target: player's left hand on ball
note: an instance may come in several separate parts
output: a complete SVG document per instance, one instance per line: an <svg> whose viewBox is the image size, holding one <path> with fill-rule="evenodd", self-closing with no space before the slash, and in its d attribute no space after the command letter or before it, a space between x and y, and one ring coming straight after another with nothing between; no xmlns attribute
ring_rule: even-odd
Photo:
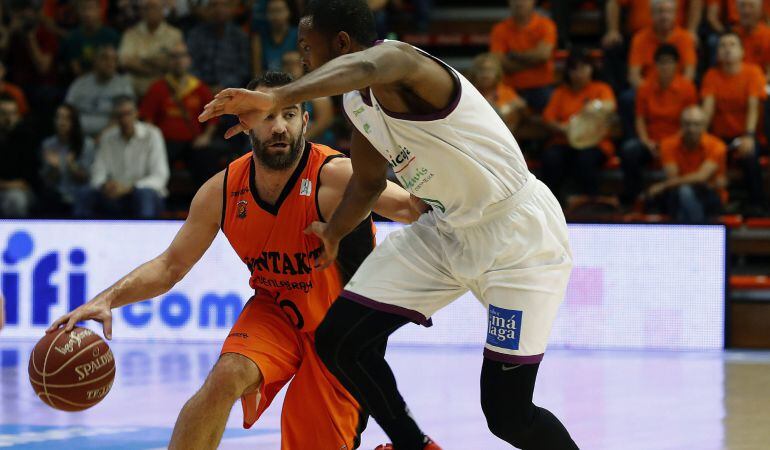
<svg viewBox="0 0 770 450"><path fill-rule="evenodd" d="M275 107L276 103L276 99L273 93L269 91L255 91L244 89L229 88L221 91L215 96L215 98L204 107L204 111L199 115L198 120L204 122L212 118L218 117L227 114L239 115L252 112L259 112L266 113Z"/></svg>
<svg viewBox="0 0 770 450"><path fill-rule="evenodd" d="M307 234L314 234L322 240L323 246L323 250L315 262L315 268L322 270L333 264L337 257L339 245L339 239L336 238L329 235L328 230L328 224L321 222L313 222L304 232Z"/></svg>

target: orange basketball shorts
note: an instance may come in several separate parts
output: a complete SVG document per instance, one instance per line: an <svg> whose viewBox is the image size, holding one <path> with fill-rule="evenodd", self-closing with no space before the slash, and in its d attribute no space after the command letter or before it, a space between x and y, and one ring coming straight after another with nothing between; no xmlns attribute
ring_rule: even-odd
<svg viewBox="0 0 770 450"><path fill-rule="evenodd" d="M243 396L241 400L244 418L244 428L250 428L271 403L280 390L289 382L284 402L281 417L281 450L352 450L358 445L360 432L365 424L365 419L357 402L327 369L316 354L314 344L314 333L299 332L278 306L270 298L255 297L247 303L224 343L221 354L234 353L247 357L259 367L263 380L257 391Z"/></svg>

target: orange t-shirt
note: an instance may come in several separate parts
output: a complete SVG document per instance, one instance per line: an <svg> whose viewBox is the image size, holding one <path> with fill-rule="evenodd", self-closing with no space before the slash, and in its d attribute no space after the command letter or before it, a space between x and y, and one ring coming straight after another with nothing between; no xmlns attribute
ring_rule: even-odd
<svg viewBox="0 0 770 450"><path fill-rule="evenodd" d="M626 30L633 34L644 28L648 27L652 25L651 0L619 0L619 5L628 9L626 24ZM677 0L677 24L686 28L689 5L689 0Z"/></svg>
<svg viewBox="0 0 770 450"><path fill-rule="evenodd" d="M612 101L616 101L611 87L607 84L602 82L592 81L579 91L575 91L564 84L555 89L548 104L543 113L543 118L548 121L563 124L567 123L573 115L581 111L586 103L593 100ZM613 155L614 149L612 143L609 139L605 139L599 145L600 149L609 156ZM552 144L562 145L567 143L565 136L557 136L552 140Z"/></svg>
<svg viewBox="0 0 770 450"><path fill-rule="evenodd" d="M766 99L765 86L765 75L757 65L743 63L740 72L733 75L727 74L715 67L708 70L702 80L701 95L702 99L713 95L715 99L715 109L711 129L714 134L722 138L730 138L742 135L746 132L746 124L748 101L750 97L756 97L760 99Z"/></svg>
<svg viewBox="0 0 770 450"><path fill-rule="evenodd" d="M673 45L678 51L680 55L679 68L680 72L687 66L695 66L697 62L696 44L695 39L691 33L683 28L677 27L674 29L665 41L660 41L651 27L649 27L640 31L633 37L629 54L629 66L641 67L643 77L653 76L656 72L654 61L654 55L657 49L661 44L666 43Z"/></svg>
<svg viewBox="0 0 770 450"><path fill-rule="evenodd" d="M308 143L297 167L284 188L276 204L270 205L261 200L256 189L254 164L251 152L230 163L225 172L224 208L222 214L222 230L238 256L247 265L250 275L250 287L257 291L253 301L267 301L280 307L299 331L312 333L324 317L328 309L341 292L343 287L374 246L374 226L369 217L341 242L338 258L334 265L324 270L314 269L314 261L321 252L322 243L317 236L304 234L303 230L315 221L323 221L317 199L321 170L328 161L343 155L325 146Z"/></svg>
<svg viewBox="0 0 770 450"><path fill-rule="evenodd" d="M744 60L745 62L759 65L763 70L770 62L770 26L760 22L750 34L740 26L737 26L733 29L740 38L744 48Z"/></svg>
<svg viewBox="0 0 770 450"><path fill-rule="evenodd" d="M720 18L723 25L730 26L738 23L740 19L737 4L737 0L706 0L706 8L710 8L714 5L719 5L720 11Z"/></svg>
<svg viewBox="0 0 770 450"><path fill-rule="evenodd" d="M22 90L17 86L7 82L0 81L0 93L5 94L13 98L17 104L19 112L22 116L27 114L29 107L25 96Z"/></svg>
<svg viewBox="0 0 770 450"><path fill-rule="evenodd" d="M490 37L490 51L499 54L506 54L512 51L517 52L532 50L542 42L556 46L557 32L554 22L550 19L535 12L529 23L521 27L511 18L497 24L493 27ZM504 76L504 82L509 86L516 89L527 89L548 86L554 84L554 60L553 55L546 63Z"/></svg>
<svg viewBox="0 0 770 450"><path fill-rule="evenodd" d="M709 185L716 188L719 180L726 180L727 168L727 147L721 139L708 133L704 133L697 148L693 150L685 147L681 134L677 134L663 140L660 145L661 161L663 166L675 164L679 175L686 175L697 171L705 161L710 160L718 165L718 169L709 181ZM727 190L720 187L719 192L723 201L727 201Z"/></svg>
<svg viewBox="0 0 770 450"><path fill-rule="evenodd" d="M680 117L683 109L698 102L696 86L689 80L679 74L667 88L663 89L660 85L657 77L647 79L639 88L636 95L636 112L637 116L644 118L649 136L653 141L659 142L664 138L677 133L680 128Z"/></svg>
<svg viewBox="0 0 770 450"><path fill-rule="evenodd" d="M520 97L513 88L511 88L503 83L499 83L496 89L495 106L499 108L504 106Z"/></svg>

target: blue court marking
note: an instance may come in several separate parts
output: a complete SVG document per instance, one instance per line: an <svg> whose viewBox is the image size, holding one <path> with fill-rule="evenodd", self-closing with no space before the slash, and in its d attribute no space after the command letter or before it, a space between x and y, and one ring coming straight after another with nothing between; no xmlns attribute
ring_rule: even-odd
<svg viewBox="0 0 770 450"><path fill-rule="evenodd" d="M0 449L11 448L15 450L47 450L65 448L84 450L129 450L166 448L172 432L172 428L128 426L95 427L77 426L68 426L64 427L29 425L0 425ZM254 429L250 430L236 429L226 429L224 439L259 435L276 434L280 433L280 429Z"/></svg>

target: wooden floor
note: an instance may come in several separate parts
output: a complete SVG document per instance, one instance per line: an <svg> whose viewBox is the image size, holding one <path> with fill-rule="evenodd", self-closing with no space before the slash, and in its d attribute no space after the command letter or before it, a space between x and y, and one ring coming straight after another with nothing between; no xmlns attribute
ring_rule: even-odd
<svg viewBox="0 0 770 450"><path fill-rule="evenodd" d="M561 418L582 449L642 450L655 449L770 449L770 353L717 352L699 353L597 352L549 350L542 365L536 393L536 403L548 408ZM27 380L27 361L32 342L0 341L0 449L135 449L164 448L179 409L200 385L217 356L218 346L185 344L113 343L118 370L115 387L103 403L83 413L73 414L52 411L35 397ZM511 448L488 433L478 402L478 377L481 361L480 349L451 349L395 347L388 354L407 401L424 430L447 450L499 450ZM223 449L278 449L280 402L276 403L252 430L242 430L240 406L235 404L222 445ZM371 420L361 448L370 450L386 438Z"/></svg>

